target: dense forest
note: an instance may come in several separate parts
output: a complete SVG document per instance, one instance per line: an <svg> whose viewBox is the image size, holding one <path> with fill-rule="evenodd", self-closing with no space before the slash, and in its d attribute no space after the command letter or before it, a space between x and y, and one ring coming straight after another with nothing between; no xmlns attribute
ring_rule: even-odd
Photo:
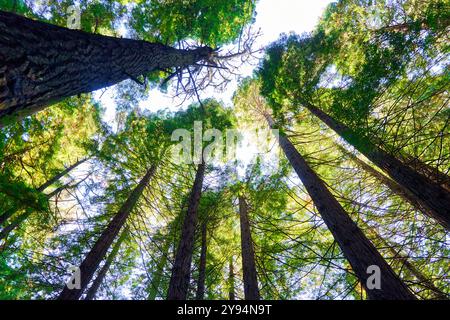
<svg viewBox="0 0 450 320"><path fill-rule="evenodd" d="M258 47L259 30L253 26L258 16L258 0L0 0L0 299L121 300L298 300L309 299L338 300L446 300L450 298L450 40L450 3L446 0L340 0L329 3L312 31L298 34L286 30L275 42ZM174 97L172 106L144 107L158 89ZM234 93L229 103L220 94L231 87ZM113 93L108 106L102 96L107 87ZM248 139L250 146L241 148L249 132L258 133ZM251 77L242 71L252 67Z"/></svg>

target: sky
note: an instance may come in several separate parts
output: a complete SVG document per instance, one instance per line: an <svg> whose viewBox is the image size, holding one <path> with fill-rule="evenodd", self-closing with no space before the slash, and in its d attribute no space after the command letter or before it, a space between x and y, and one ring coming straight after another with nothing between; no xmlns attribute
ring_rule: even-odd
<svg viewBox="0 0 450 320"><path fill-rule="evenodd" d="M259 0L256 9L257 14L254 29L256 30L260 29L262 33L257 42L255 47L263 47L278 39L280 33L288 33L292 31L299 34L313 30L323 12L327 5L334 1L328 0ZM157 89L153 89L150 93L149 98L139 104L140 108L145 110L156 111L164 108L172 110L185 107L194 101L188 101L179 107L179 101L172 99L171 95L162 93ZM113 123L114 117L115 104L113 100L114 86L104 90L99 90L94 93L94 97L100 100L106 110L103 118L108 123ZM231 105L231 98L237 87L237 82L234 81L222 92L205 91L201 97L203 99L211 97L221 100L227 105ZM242 76L251 76L253 70L253 66L244 66L241 71Z"/></svg>

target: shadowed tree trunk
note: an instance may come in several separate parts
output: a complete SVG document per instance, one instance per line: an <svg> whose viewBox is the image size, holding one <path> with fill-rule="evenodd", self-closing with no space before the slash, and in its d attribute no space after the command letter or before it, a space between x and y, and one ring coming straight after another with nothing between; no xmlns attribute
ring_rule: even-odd
<svg viewBox="0 0 450 320"><path fill-rule="evenodd" d="M201 196L205 170L205 164L204 162L198 165L194 183L192 189L188 204L188 207L182 229L181 238L177 250L175 260L172 271L167 297L168 300L186 300L189 285L191 269L191 265L194 243L194 236L198 215L198 208Z"/></svg>
<svg viewBox="0 0 450 320"><path fill-rule="evenodd" d="M291 142L284 135L280 134L279 139L279 143L287 158L305 187L312 199L323 220L334 237L346 258L349 262L356 275L363 285L370 299L379 299L400 300L415 299L415 297L387 263L377 250L360 229L351 219L347 213L328 189L325 184L309 166ZM376 266L380 269L381 283L381 289L371 289L367 288L367 281L371 275L367 271L369 266ZM264 114L271 128L275 129L273 120L268 114Z"/></svg>
<svg viewBox="0 0 450 320"><path fill-rule="evenodd" d="M231 256L229 262L229 300L235 300L235 279L233 261L233 256Z"/></svg>
<svg viewBox="0 0 450 320"><path fill-rule="evenodd" d="M65 169L51 178L46 182L37 188L36 187L36 191L41 192L42 192L47 188L58 181L61 178L83 163L89 159L87 158L80 160ZM0 225L4 224L4 222L17 212L20 208L16 207L12 207L5 212L0 216ZM50 194L48 197L51 198Z"/></svg>
<svg viewBox="0 0 450 320"><path fill-rule="evenodd" d="M92 278L101 261L103 260L108 250L120 231L137 202L156 171L156 166L152 165L138 184L133 190L125 202L103 232L83 261L80 266L81 288L79 289L69 289L66 285L58 298L60 300L75 300L79 299Z"/></svg>
<svg viewBox="0 0 450 320"><path fill-rule="evenodd" d="M157 43L151 43L143 41L110 37L73 30L33 20L11 13L0 11L0 126L6 115L19 119L36 112L64 98L110 86L126 79L132 79L136 81L138 76L157 70L163 70L175 67L184 68L208 57L212 52L211 48L203 47L192 50L180 50Z"/></svg>
<svg viewBox="0 0 450 320"><path fill-rule="evenodd" d="M98 289L103 281L112 263L116 257L122 243L125 239L127 234L126 228L121 234L118 239L114 245L112 250L98 274L94 280L86 295L85 300L93 300L97 293Z"/></svg>
<svg viewBox="0 0 450 320"><path fill-rule="evenodd" d="M248 217L248 208L247 204L245 200L242 196L239 196L239 209L240 219L241 239L242 261L243 272L244 292L245 300L259 300L260 298L258 284L256 267L254 250L253 243L251 236L250 224Z"/></svg>
<svg viewBox="0 0 450 320"><path fill-rule="evenodd" d="M447 229L450 230L450 192L441 185L420 174L390 154L382 150L372 143L367 139L363 139L356 133L344 125L340 123L312 104L302 101L302 104L312 113L369 159L373 163L386 173L403 188L416 198L416 203L420 203L419 208L427 208L424 213L429 213L437 221Z"/></svg>
<svg viewBox="0 0 450 320"><path fill-rule="evenodd" d="M201 243L201 251L199 265L199 272L197 284L196 300L204 300L205 286L206 264L207 242L207 227L206 222L203 222L202 226Z"/></svg>

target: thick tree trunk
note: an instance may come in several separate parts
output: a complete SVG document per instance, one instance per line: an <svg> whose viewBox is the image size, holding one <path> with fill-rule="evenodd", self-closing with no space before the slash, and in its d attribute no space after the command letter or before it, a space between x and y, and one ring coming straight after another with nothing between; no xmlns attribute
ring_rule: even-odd
<svg viewBox="0 0 450 320"><path fill-rule="evenodd" d="M203 222L202 226L201 243L201 251L199 263L199 271L197 285L196 300L204 300L205 288L206 266L207 241L207 227L206 222Z"/></svg>
<svg viewBox="0 0 450 320"><path fill-rule="evenodd" d="M182 229L181 238L177 250L175 260L172 271L167 297L168 300L186 300L189 285L191 269L191 265L194 243L194 237L198 214L198 208L201 196L205 170L205 164L201 162L198 167L188 204L188 209L184 221Z"/></svg>
<svg viewBox="0 0 450 320"><path fill-rule="evenodd" d="M235 300L235 279L233 261L233 256L230 257L229 266L229 280L228 278L229 284L229 300Z"/></svg>
<svg viewBox="0 0 450 320"><path fill-rule="evenodd" d="M69 289L66 285L58 298L60 300L78 300L89 283L100 263L104 258L108 250L120 231L137 202L156 171L156 166L152 165L124 203L103 232L83 261L80 266L81 288L79 289Z"/></svg>
<svg viewBox="0 0 450 320"><path fill-rule="evenodd" d="M254 250L253 243L251 236L250 224L248 217L248 209L247 204L245 200L242 196L239 196L239 209L240 219L241 239L242 261L243 272L244 292L245 300L259 300L260 298L258 284Z"/></svg>
<svg viewBox="0 0 450 320"><path fill-rule="evenodd" d="M75 168L79 166L81 164L88 160L88 158L87 158L80 160L65 169L51 178L46 182L37 188L35 189L39 192L42 192L47 188L58 181L61 178L66 175ZM0 217L0 225L4 224L4 222L12 216L16 212L21 208L19 207L13 207L4 212ZM51 195L47 197L51 198Z"/></svg>
<svg viewBox="0 0 450 320"><path fill-rule="evenodd" d="M0 11L0 124L5 116L13 116L20 119L64 98L110 86L126 79L135 79L139 76L155 70L162 70L174 67L184 68L208 57L212 51L208 46L192 50L180 50L157 43L103 36L65 28L25 18L8 12Z"/></svg>
<svg viewBox="0 0 450 320"><path fill-rule="evenodd" d="M398 300L415 299L415 297L409 290L407 286L403 283L373 245L355 223L353 222L348 214L328 189L325 184L309 166L294 146L284 135L280 135L279 139L279 143L287 158L305 187L312 199L322 218L340 247L344 255L349 262L356 275L366 289L367 294L370 299L383 299ZM368 266L378 266L381 273L381 289L371 289L367 288L367 281L371 275L367 272ZM266 118L271 128L275 128L274 123L270 116L266 114Z"/></svg>
<svg viewBox="0 0 450 320"><path fill-rule="evenodd" d="M119 238L114 245L112 250L98 274L94 280L86 295L85 300L93 300L95 297L99 288L105 277L112 263L116 257L119 251L120 247L122 243L125 239L127 235L127 230L123 230Z"/></svg>
<svg viewBox="0 0 450 320"><path fill-rule="evenodd" d="M372 162L387 174L403 188L413 195L414 195L417 201L420 205L418 209L427 208L424 213L429 213L437 221L448 230L450 230L450 192L441 185L420 174L390 154L382 150L366 139L360 141L357 134L347 127L334 119L318 108L309 103L302 102L305 107L350 144L367 157Z"/></svg>

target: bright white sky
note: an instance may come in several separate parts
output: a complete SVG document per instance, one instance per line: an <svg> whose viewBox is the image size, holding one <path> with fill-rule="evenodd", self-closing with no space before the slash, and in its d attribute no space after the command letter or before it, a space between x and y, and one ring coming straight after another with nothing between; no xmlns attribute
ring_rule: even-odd
<svg viewBox="0 0 450 320"><path fill-rule="evenodd" d="M262 32L262 36L258 39L257 47L264 46L269 44L277 39L281 33L288 33L292 31L299 34L313 30L315 26L327 5L334 1L330 0L259 0L256 9L257 14L254 28L256 30L260 28ZM151 91L149 99L141 102L139 106L143 109L154 111L165 108L173 110L180 103L173 100L170 95L161 92L156 89ZM114 120L115 106L113 99L114 87L110 87L102 94L103 90L97 91L94 96L99 98L106 110L104 120L108 123L112 124ZM229 105L233 94L237 87L237 83L235 82L228 86L225 92L207 92L203 93L202 99L213 97L224 102ZM250 66L242 69L242 76L250 76L253 70ZM190 103L194 101L185 102L184 107Z"/></svg>

